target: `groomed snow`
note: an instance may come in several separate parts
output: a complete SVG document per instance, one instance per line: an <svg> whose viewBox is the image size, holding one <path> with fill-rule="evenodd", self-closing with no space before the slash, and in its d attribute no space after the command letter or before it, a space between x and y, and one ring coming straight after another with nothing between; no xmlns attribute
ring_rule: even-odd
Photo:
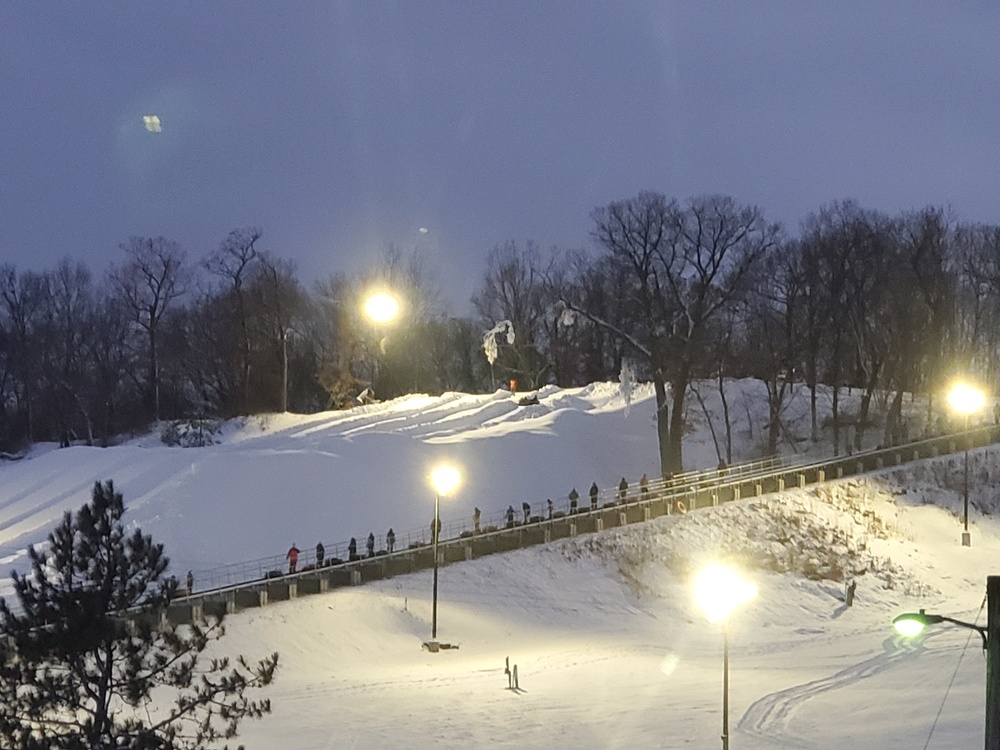
<svg viewBox="0 0 1000 750"><path fill-rule="evenodd" d="M438 637L460 647L432 655L419 646L430 636L430 571L239 613L228 619L224 650L256 658L277 649L281 656L280 672L268 693L275 713L259 722L244 723L241 739L249 748L498 747L539 748L712 748L721 745L722 633L693 604L690 577L703 563L722 558L741 566L758 587L758 597L731 620L731 748L962 748L982 745L985 663L977 633L939 625L917 643L904 643L891 632L891 617L920 607L985 625L985 577L995 571L1000 534L995 518L973 511L972 548L960 547L961 456L949 456L872 476L774 495L441 568ZM445 523L466 524L475 505L497 520L508 504L563 500L573 485L582 495L595 479L603 489L657 468L650 388L640 388L628 412L615 383L579 389L541 391L539 406L517 407L508 394L415 396L345 412L308 416L278 415L227 425L208 448L167 448L154 436L111 449L39 450L28 459L0 465L0 555L8 567L23 567L25 545L41 542L62 513L84 504L94 481L111 478L125 495L129 520L164 542L179 572L283 553L293 541L304 550L394 528L397 533L423 533L434 509L426 477L433 461L446 457L464 466L464 485L441 506ZM764 403L757 383L729 383L739 458L749 458L762 438ZM971 451L973 506L992 508L1000 452L993 448ZM714 466L717 460L702 412L692 409L685 462L691 468ZM799 437L808 435L804 389L785 413ZM506 690L505 659L518 668L520 692ZM854 607L842 601L848 579L858 582ZM720 413L711 383L702 385L711 414Z"/></svg>

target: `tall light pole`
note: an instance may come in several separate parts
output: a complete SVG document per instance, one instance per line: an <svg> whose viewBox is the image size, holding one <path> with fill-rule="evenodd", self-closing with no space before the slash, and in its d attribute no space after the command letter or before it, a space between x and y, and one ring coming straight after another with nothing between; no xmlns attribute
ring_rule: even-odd
<svg viewBox="0 0 1000 750"><path fill-rule="evenodd" d="M702 570L697 576L694 583L696 601L706 614L710 622L722 622L724 648L723 669L722 744L723 750L729 750L729 646L728 619L733 610L739 605L751 601L756 595L757 589L755 584L744 579L735 571L721 564L712 564Z"/></svg>
<svg viewBox="0 0 1000 750"><path fill-rule="evenodd" d="M431 472L430 479L435 491L434 520L432 524L433 581L432 606L432 635L431 642L435 644L437 636L437 609L438 587L438 541L440 526L439 506L441 495L447 496L456 489L461 479L459 471L455 466L448 464L441 464Z"/></svg>
<svg viewBox="0 0 1000 750"><path fill-rule="evenodd" d="M363 309L365 316L376 326L377 350L374 356L372 372L372 390L374 390L379 367L379 353L384 354L385 350L383 332L385 327L396 319L400 310L400 304L398 298L390 292L385 290L378 290L370 293L364 298Z"/></svg>
<svg viewBox="0 0 1000 750"><path fill-rule="evenodd" d="M981 635L986 656L986 702L985 725L985 750L1000 750L1000 576L987 576L987 623L985 627L937 614L929 614L922 610L917 613L908 613L894 617L893 624L896 631L904 637L912 637L922 632L927 625L945 622L976 631Z"/></svg>
<svg viewBox="0 0 1000 750"><path fill-rule="evenodd" d="M965 382L956 382L950 389L947 397L949 405L954 412L964 416L966 433L969 427L969 419L971 415L979 411L985 403L985 392ZM968 453L969 437L967 433L964 442L965 446L964 455L964 529L962 535L962 546L971 546L971 536L969 530L969 470Z"/></svg>

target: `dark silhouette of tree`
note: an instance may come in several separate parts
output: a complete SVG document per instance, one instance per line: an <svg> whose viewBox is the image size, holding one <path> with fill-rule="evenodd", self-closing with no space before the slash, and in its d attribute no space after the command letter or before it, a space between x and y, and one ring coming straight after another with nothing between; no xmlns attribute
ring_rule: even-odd
<svg viewBox="0 0 1000 750"><path fill-rule="evenodd" d="M160 420L160 376L158 338L163 317L177 299L186 293L189 275L184 263L185 256L179 245L163 237L152 238L132 237L128 243L120 246L127 256L123 264L112 270L111 277L133 316L134 321L146 335L148 344L149 380L148 386L152 405L152 415L155 420Z"/></svg>
<svg viewBox="0 0 1000 750"><path fill-rule="evenodd" d="M247 286L255 271L260 254L256 244L262 235L262 229L255 227L233 229L220 244L218 249L204 261L204 267L211 273L220 277L225 285L223 300L229 311L229 322L234 326L240 347L240 372L241 414L249 413L252 349L247 293Z"/></svg>
<svg viewBox="0 0 1000 750"><path fill-rule="evenodd" d="M628 307L621 322L599 320L642 354L651 366L656 402L662 474L667 475L683 471L682 450L684 405L689 383L701 370L710 368L712 341L716 327L730 309L746 295L755 270L778 239L779 227L765 220L759 208L739 205L729 196L714 195L691 198L684 206L657 193L645 192L631 199L614 202L593 212L595 240L608 252L612 260L629 273Z"/></svg>
<svg viewBox="0 0 1000 750"><path fill-rule="evenodd" d="M201 656L206 647L224 633L218 621L177 628L164 623L154 627L155 615L169 605L177 589L176 581L165 577L168 561L161 546L137 529L128 534L123 524L124 501L111 482L95 484L92 500L72 517L68 512L43 549L30 548L31 575L13 575L18 608L0 599L0 736L3 746L21 750L103 748L199 750L235 736L241 721L271 712L269 700L252 700L248 694L271 683L277 664L276 652L252 666L241 656L234 661L219 656L205 663Z"/></svg>
<svg viewBox="0 0 1000 750"><path fill-rule="evenodd" d="M497 365L503 381L514 377L525 389L533 389L544 383L551 364L539 347L544 343L546 317L552 302L547 293L545 264L537 247L530 242L523 250L511 241L495 246L487 258L487 269L480 287L471 300L481 317L485 332L500 321L507 320L513 324L514 340L512 344L505 343L499 348Z"/></svg>

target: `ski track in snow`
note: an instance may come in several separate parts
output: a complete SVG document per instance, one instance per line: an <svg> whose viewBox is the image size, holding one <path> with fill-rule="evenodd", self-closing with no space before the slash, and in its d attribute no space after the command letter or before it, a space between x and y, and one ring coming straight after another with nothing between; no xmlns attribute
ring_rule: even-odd
<svg viewBox="0 0 1000 750"><path fill-rule="evenodd" d="M793 722L795 714L806 703L820 698L832 691L851 688L861 682L894 666L898 661L916 659L925 648L913 647L891 636L883 642L884 652L840 670L831 675L766 695L756 700L746 711L737 723L737 730L742 733L764 739L777 746L805 750L824 746L795 736ZM924 638L925 642L947 631L937 630L928 632Z"/></svg>

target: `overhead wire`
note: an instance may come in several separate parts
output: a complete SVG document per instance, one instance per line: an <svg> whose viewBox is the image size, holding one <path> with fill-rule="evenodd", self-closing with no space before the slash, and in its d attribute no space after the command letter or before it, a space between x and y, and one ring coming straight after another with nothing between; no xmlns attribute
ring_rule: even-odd
<svg viewBox="0 0 1000 750"><path fill-rule="evenodd" d="M958 674L962 661L974 634L979 631L970 629L968 635L966 643L959 653L958 659L954 670L946 689L940 706L930 728L923 750L927 750L932 738L939 720L942 714L944 706L948 698ZM979 620L987 603L987 598L985 594L980 609L973 624L978 625Z"/></svg>

